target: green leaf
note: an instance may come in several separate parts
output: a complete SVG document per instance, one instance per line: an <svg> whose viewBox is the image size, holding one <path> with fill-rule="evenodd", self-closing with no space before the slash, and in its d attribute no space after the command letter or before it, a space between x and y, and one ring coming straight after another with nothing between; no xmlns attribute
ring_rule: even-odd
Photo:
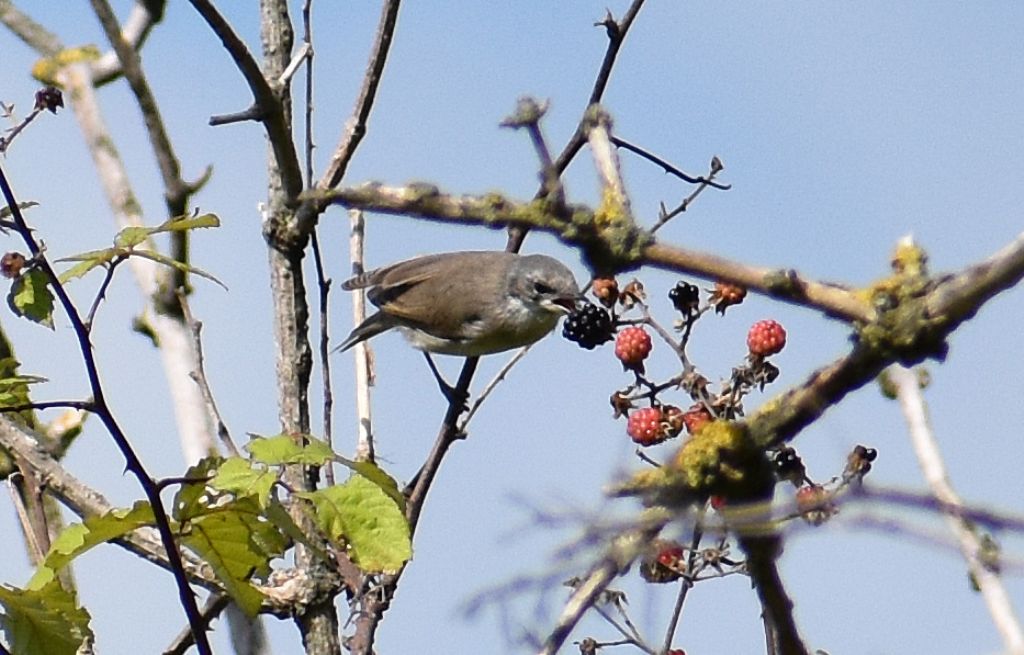
<svg viewBox="0 0 1024 655"><path fill-rule="evenodd" d="M196 228L218 227L220 223L215 214L205 214L197 216L185 215L172 218L155 227L137 226L124 227L116 236L114 241L115 247L131 249L141 244L154 234L166 232L186 231Z"/></svg>
<svg viewBox="0 0 1024 655"><path fill-rule="evenodd" d="M325 443L309 435L301 435L308 443L304 445L298 443L298 438L292 435L280 434L272 437L263 437L257 436L251 439L246 448L255 460L269 465L302 464L321 466L334 458L334 453Z"/></svg>
<svg viewBox="0 0 1024 655"><path fill-rule="evenodd" d="M210 456L202 459L188 469L183 477L188 481L181 485L172 502L172 515L175 520L184 524L196 517L201 516L211 511L211 506L218 495L207 485L224 459L219 456Z"/></svg>
<svg viewBox="0 0 1024 655"><path fill-rule="evenodd" d="M354 474L343 484L312 492L296 494L312 501L316 509L315 518L322 529L335 541L346 541L354 562L364 571L390 573L396 572L412 557L411 536L408 522L398 504L375 483L358 474Z"/></svg>
<svg viewBox="0 0 1024 655"><path fill-rule="evenodd" d="M172 218L155 228L155 232L165 232L182 231L200 228L212 228L220 226L219 218L213 214L204 214L200 215L184 215Z"/></svg>
<svg viewBox="0 0 1024 655"><path fill-rule="evenodd" d="M75 655L85 639L94 637L89 627L90 615L82 608L78 607L74 596L61 588L58 583L54 582L38 590L22 590L14 588L0 587L0 603L4 610L0 615L0 624L7 637L7 641L11 655Z"/></svg>
<svg viewBox="0 0 1024 655"><path fill-rule="evenodd" d="M55 261L62 262L70 262L74 261L79 263L59 275L59 279L62 284L67 282L73 279L81 277L93 269L100 266L106 265L121 253L116 248L108 248L108 249L89 251L61 258Z"/></svg>
<svg viewBox="0 0 1024 655"><path fill-rule="evenodd" d="M193 550L209 564L232 598L249 616L256 616L264 597L248 580L255 574L266 576L270 571L269 560L282 554L287 544L285 538L273 525L261 516L259 502L253 497L246 497L218 507L209 513L192 520L190 528L183 537L183 543Z"/></svg>
<svg viewBox="0 0 1024 655"><path fill-rule="evenodd" d="M134 256L139 256L163 264L181 271L199 276L209 280L217 284L227 291L227 288L221 281L211 274L206 272L201 269L179 261L173 258L154 251L146 250L131 250L130 254Z"/></svg>
<svg viewBox="0 0 1024 655"><path fill-rule="evenodd" d="M156 524L149 502L139 501L130 509L115 509L102 515L86 518L82 523L70 525L62 531L54 541L48 553L28 584L27 588L31 590L39 590L52 581L58 572L75 558L95 546L120 537L140 527Z"/></svg>
<svg viewBox="0 0 1024 655"><path fill-rule="evenodd" d="M238 496L256 495L261 507L267 507L270 497L271 490L277 479L277 475L271 471L257 469L246 459L239 457L232 457L225 460L218 469L216 475L209 483L213 488L233 493Z"/></svg>
<svg viewBox="0 0 1024 655"><path fill-rule="evenodd" d="M115 237L114 242L115 248L124 249L130 249L144 242L153 232L155 228L140 226L128 226L119 231Z"/></svg>
<svg viewBox="0 0 1024 655"><path fill-rule="evenodd" d="M10 207L6 205L0 208L0 219L6 219L12 217L13 213ZM40 203L33 201L28 201L24 202L18 203L18 208L23 211L30 208L38 206Z"/></svg>
<svg viewBox="0 0 1024 655"><path fill-rule="evenodd" d="M400 489L396 480L373 462L351 460L341 457L336 457L337 461L376 484L391 498L392 498L404 513L406 505L406 498Z"/></svg>
<svg viewBox="0 0 1024 655"><path fill-rule="evenodd" d="M13 281L8 297L8 303L15 314L53 329L54 325L52 317L54 302L54 297L48 287L48 281L46 276L41 270L32 270L20 276Z"/></svg>
<svg viewBox="0 0 1024 655"><path fill-rule="evenodd" d="M9 407L30 404L28 385L49 381L45 378L32 375L12 375L12 376L0 378L0 407ZM14 362L14 368L17 368L17 362L11 358L0 359L0 371L5 370L7 360Z"/></svg>

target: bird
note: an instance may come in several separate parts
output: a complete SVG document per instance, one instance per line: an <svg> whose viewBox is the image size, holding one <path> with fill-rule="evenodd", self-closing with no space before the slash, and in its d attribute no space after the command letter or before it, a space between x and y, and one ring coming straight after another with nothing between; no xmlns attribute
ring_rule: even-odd
<svg viewBox="0 0 1024 655"><path fill-rule="evenodd" d="M551 332L560 317L573 311L582 298L572 271L555 259L541 254L523 255L499 251L460 251L420 256L363 273L342 283L344 290L368 289L367 297L379 310L356 327L334 351L345 351L357 344L392 328L398 328L416 349L429 353L463 356L484 356L532 344Z"/></svg>

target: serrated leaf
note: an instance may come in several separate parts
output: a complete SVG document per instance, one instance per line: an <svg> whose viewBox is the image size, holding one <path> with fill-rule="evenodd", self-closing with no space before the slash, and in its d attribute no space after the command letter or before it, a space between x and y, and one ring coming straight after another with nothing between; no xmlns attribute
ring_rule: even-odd
<svg viewBox="0 0 1024 655"><path fill-rule="evenodd" d="M41 589L35 590L22 590L0 586L0 603L4 610L0 615L0 625L6 635L11 655L75 655L84 640L93 638L89 623L90 617L84 608L78 607L74 596L54 582Z"/></svg>
<svg viewBox="0 0 1024 655"><path fill-rule="evenodd" d="M261 507L267 507L270 497L271 490L277 479L277 474L266 470L254 468L248 460L240 457L232 457L225 460L217 470L216 476L208 483L216 489L231 492L239 496L255 495L259 501Z"/></svg>
<svg viewBox="0 0 1024 655"><path fill-rule="evenodd" d="M155 524L152 509L147 501L138 501L129 509L115 509L102 515L87 518L81 523L70 525L63 530L53 542L48 553L27 585L28 590L36 590L41 589L55 578L56 574L72 560L95 546L113 540L141 527Z"/></svg>
<svg viewBox="0 0 1024 655"><path fill-rule="evenodd" d="M173 258L154 251L131 249L131 256L139 256L171 267L183 272L190 273L209 280L217 284L227 291L227 287L221 281L211 274L198 268L179 261Z"/></svg>
<svg viewBox="0 0 1024 655"><path fill-rule="evenodd" d="M40 376L26 374L0 378L0 390L8 390L14 387L20 387L32 384L47 382L47 378Z"/></svg>
<svg viewBox="0 0 1024 655"><path fill-rule="evenodd" d="M199 228L212 228L220 226L219 218L213 214L203 214L201 215L185 215L172 218L162 224L156 228L156 232L168 232L189 230Z"/></svg>
<svg viewBox="0 0 1024 655"><path fill-rule="evenodd" d="M6 219L11 217L13 213L9 206L6 205L0 208L0 219ZM25 210L39 205L39 203L34 201L27 201L25 202L18 203L19 210Z"/></svg>
<svg viewBox="0 0 1024 655"><path fill-rule="evenodd" d="M8 407L25 405L30 402L28 385L47 381L47 379L39 376L29 375L12 375L12 376L0 378L0 407ZM6 360L0 360L0 370L7 368ZM14 362L14 368L17 368L17 362L11 358L6 358Z"/></svg>
<svg viewBox="0 0 1024 655"><path fill-rule="evenodd" d="M348 546L353 560L363 571L390 573L397 572L412 556L410 528L406 518L396 502L382 490L379 485L358 474L354 474L343 484L308 493L296 494L312 501L316 509L315 518L322 529L335 541L344 541Z"/></svg>
<svg viewBox="0 0 1024 655"><path fill-rule="evenodd" d="M266 575L270 572L270 560L283 554L287 541L275 527L261 516L258 501L253 497L246 497L218 507L213 511L193 520L182 541L209 564L232 598L250 617L257 613L264 597L249 581L253 574Z"/></svg>
<svg viewBox="0 0 1024 655"><path fill-rule="evenodd" d="M253 437L245 447L255 460L269 465L302 464L321 466L334 458L334 453L325 443L309 435L302 435L307 441L306 445L299 444L297 438L287 434L280 434L272 437Z"/></svg>
<svg viewBox="0 0 1024 655"><path fill-rule="evenodd" d="M48 279L42 271L32 270L20 276L13 281L8 296L8 304L15 314L54 329L52 315L54 303L54 297L48 286Z"/></svg>
<svg viewBox="0 0 1024 655"><path fill-rule="evenodd" d="M154 232L155 228L140 226L129 226L120 230L115 237L114 242L115 248L125 248L130 249L144 242Z"/></svg>
<svg viewBox="0 0 1024 655"><path fill-rule="evenodd" d="M397 481L373 462L351 460L337 456L336 460L353 471L361 475L377 485L397 503L399 507L404 513L407 499L399 488Z"/></svg>

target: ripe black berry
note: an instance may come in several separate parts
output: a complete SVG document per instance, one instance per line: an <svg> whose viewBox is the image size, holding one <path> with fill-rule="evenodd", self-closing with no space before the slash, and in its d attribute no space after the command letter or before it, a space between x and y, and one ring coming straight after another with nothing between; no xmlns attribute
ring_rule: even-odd
<svg viewBox="0 0 1024 655"><path fill-rule="evenodd" d="M772 460L778 479L790 481L798 485L803 483L805 476L805 467L800 457L793 448L786 446L779 449L775 454Z"/></svg>
<svg viewBox="0 0 1024 655"><path fill-rule="evenodd" d="M689 316L697 311L700 302L698 286L680 281L670 291L668 295L675 308L685 316Z"/></svg>
<svg viewBox="0 0 1024 655"><path fill-rule="evenodd" d="M613 339L614 327L610 314L605 310L591 303L587 302L581 304L580 308L573 312L564 321L562 333L566 339L578 343L581 347L589 350Z"/></svg>

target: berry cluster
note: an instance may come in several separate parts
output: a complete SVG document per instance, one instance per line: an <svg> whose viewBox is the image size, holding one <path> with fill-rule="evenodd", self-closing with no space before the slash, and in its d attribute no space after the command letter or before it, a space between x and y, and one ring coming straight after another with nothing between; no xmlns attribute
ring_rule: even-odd
<svg viewBox="0 0 1024 655"><path fill-rule="evenodd" d="M562 334L564 338L577 343L583 348L590 350L608 341L612 340L615 328L611 317L607 311L589 302L579 304L579 308L568 316L564 321Z"/></svg>

